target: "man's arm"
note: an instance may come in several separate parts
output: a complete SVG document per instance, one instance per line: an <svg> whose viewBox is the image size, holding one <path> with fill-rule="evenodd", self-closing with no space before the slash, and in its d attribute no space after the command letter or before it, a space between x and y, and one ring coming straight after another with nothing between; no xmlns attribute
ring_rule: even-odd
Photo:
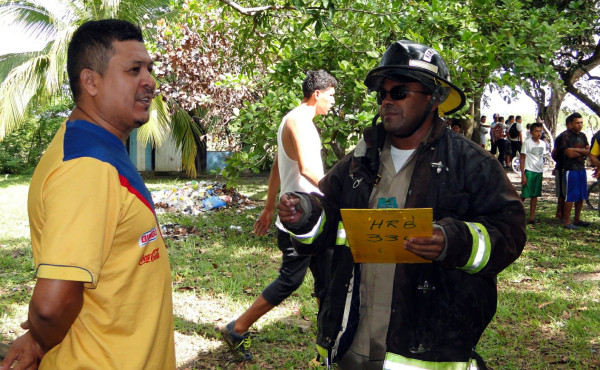
<svg viewBox="0 0 600 370"><path fill-rule="evenodd" d="M255 234L261 236L265 235L273 219L280 183L280 179L278 167L278 154L276 153L274 161L271 170L268 184L267 197L265 207L261 213L258 220L254 223L254 230Z"/></svg>
<svg viewBox="0 0 600 370"><path fill-rule="evenodd" d="M593 177L597 177L600 173L600 161L599 157L600 153L600 145L598 140L593 140L592 148L590 150L590 155L589 157L592 164L595 168L594 172Z"/></svg>
<svg viewBox="0 0 600 370"><path fill-rule="evenodd" d="M520 162L521 180L521 184L522 186L526 186L527 184L527 179L525 175L525 168L526 154L522 153L520 155Z"/></svg>
<svg viewBox="0 0 600 370"><path fill-rule="evenodd" d="M598 176L600 173L600 160L597 155L590 154L590 156L589 157L592 164L595 168L594 172L593 177L598 177Z"/></svg>
<svg viewBox="0 0 600 370"><path fill-rule="evenodd" d="M590 151L586 148L567 148L563 150L565 151L564 152L567 157L571 159L576 158L589 156Z"/></svg>
<svg viewBox="0 0 600 370"><path fill-rule="evenodd" d="M28 321L22 326L30 331L15 340L7 356L1 364L0 369L10 369L14 361L19 361L19 367L24 369L35 368L45 353L62 341L81 310L83 303L83 282L38 278L29 307Z"/></svg>
<svg viewBox="0 0 600 370"><path fill-rule="evenodd" d="M523 142L523 128L521 124L518 124L521 126L521 130L519 132L519 142L520 140L522 144ZM522 161L521 163L523 163Z"/></svg>
<svg viewBox="0 0 600 370"><path fill-rule="evenodd" d="M302 136L299 125L296 119L289 117L284 128L284 135L288 136L289 141L284 140L283 144L285 151L290 158L298 162L299 170L300 174L306 178L313 185L318 187L318 183L320 179L315 173L311 171L308 163L306 162L308 157L306 153L308 149L303 145L301 140ZM286 145L288 141L292 145Z"/></svg>

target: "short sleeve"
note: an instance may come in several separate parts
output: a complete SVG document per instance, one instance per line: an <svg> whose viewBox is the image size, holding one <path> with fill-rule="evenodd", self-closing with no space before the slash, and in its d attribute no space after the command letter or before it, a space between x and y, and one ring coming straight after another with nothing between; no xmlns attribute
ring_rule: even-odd
<svg viewBox="0 0 600 370"><path fill-rule="evenodd" d="M526 140L525 140L521 153L521 154L526 155L528 154L530 147L530 140L528 139Z"/></svg>
<svg viewBox="0 0 600 370"><path fill-rule="evenodd" d="M596 156L600 156L600 145L598 140L595 140L590 152L591 154Z"/></svg>
<svg viewBox="0 0 600 370"><path fill-rule="evenodd" d="M119 217L120 210L119 193L119 179L115 168L108 164L88 157L69 160L62 165L46 180L42 196L44 225L41 234L37 272L37 278L44 278L86 282L86 287L95 287L100 277L100 269L109 254Z"/></svg>

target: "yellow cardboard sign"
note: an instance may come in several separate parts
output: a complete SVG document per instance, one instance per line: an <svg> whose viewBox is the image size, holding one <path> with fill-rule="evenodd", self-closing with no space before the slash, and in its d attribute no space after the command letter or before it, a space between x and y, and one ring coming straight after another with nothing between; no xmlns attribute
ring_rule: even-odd
<svg viewBox="0 0 600 370"><path fill-rule="evenodd" d="M341 209L341 214L348 242L355 262L362 263L430 263L431 261L418 256L404 248L403 241L410 237L431 237L433 233L433 213L431 208L424 208L420 209Z"/></svg>

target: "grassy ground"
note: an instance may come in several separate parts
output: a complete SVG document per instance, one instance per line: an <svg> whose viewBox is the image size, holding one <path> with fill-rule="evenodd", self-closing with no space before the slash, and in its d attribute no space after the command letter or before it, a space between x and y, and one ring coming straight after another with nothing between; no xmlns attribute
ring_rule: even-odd
<svg viewBox="0 0 600 370"><path fill-rule="evenodd" d="M252 225L261 210L266 191L266 177L255 177L241 182L238 190L256 201L245 208L233 208L194 217L168 213L159 215L159 221L172 230L167 241L172 267L177 358L179 369L291 369L306 368L314 353L316 303L310 296L312 277L308 274L304 284L295 294L256 323L251 330L255 359L249 363L242 363L226 349L213 327L216 323L226 323L244 311L266 285L276 277L280 259L273 231L265 237L258 237L251 233ZM538 217L543 224L527 227L528 241L522 257L498 276L498 312L481 339L478 350L493 369L591 369L600 367L600 251L598 240L598 212L584 208L583 219L593 221L593 226L573 232L562 229L554 218L555 202L552 179L545 178L544 198L540 199ZM0 178L0 311L0 342L9 342L22 333L19 323L26 318L27 305L34 281L26 212L26 197L29 177ZM149 189L155 190L182 185L186 180L168 179L149 180ZM517 176L508 174L515 186L519 188Z"/></svg>

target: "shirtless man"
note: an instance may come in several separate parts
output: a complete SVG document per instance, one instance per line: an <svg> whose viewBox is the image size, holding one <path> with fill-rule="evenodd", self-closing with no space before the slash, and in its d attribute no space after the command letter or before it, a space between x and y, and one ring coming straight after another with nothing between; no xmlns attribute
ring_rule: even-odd
<svg viewBox="0 0 600 370"><path fill-rule="evenodd" d="M280 188L282 193L298 191L308 193L315 192L319 193L318 182L325 175L321 157L321 141L313 120L317 115L326 115L335 102L334 96L337 83L334 77L322 70L308 72L302 86L304 96L301 104L292 110L283 118L277 134L278 151L271 170L268 186L266 205L254 226L254 232L260 236L265 235L272 222L277 201L277 195ZM249 351L250 343L248 329L256 321L292 294L301 285L308 267L312 271L314 279L314 294L318 302L325 292L329 279L330 251L317 256L298 255L293 249L288 232L277 230L278 248L283 252L279 276L262 292L245 312L235 320L218 327L224 339L233 350L243 356L244 360L252 360L252 355Z"/></svg>

